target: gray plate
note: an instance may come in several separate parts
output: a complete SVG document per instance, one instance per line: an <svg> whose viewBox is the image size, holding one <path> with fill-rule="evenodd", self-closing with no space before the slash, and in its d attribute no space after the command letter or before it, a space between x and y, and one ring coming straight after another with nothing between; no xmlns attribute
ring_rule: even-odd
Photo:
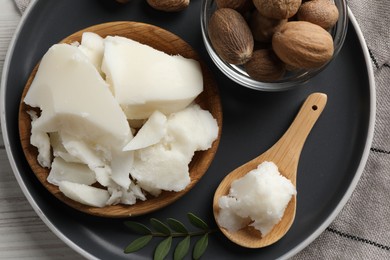
<svg viewBox="0 0 390 260"><path fill-rule="evenodd" d="M150 258L158 240L145 249L130 256L122 253L125 246L136 237L123 226L123 219L113 220L89 216L74 210L61 203L43 188L30 169L24 157L20 145L17 126L19 101L23 88L32 69L50 46L70 34L83 28L100 23L119 20L131 20L149 23L165 28L180 36L190 44L210 66L219 85L223 105L224 121L221 143L215 159L207 173L195 188L177 202L157 212L134 219L147 224L150 217L162 219L174 217L188 224L185 213L192 212L206 220L211 226L215 226L211 205L214 191L226 173L266 150L279 139L292 121L304 99L312 92L325 92L328 96L328 104L307 140L299 163L297 187L298 193L298 203L296 219L291 229L284 238L274 245L262 249L250 250L236 246L219 233L211 235L205 259L236 259L243 256L247 259L271 259L291 256L306 246L327 227L348 199L363 170L372 140L375 111L375 90L368 52L356 22L351 13L348 34L343 48L338 57L323 72L308 83L296 90L278 93L259 92L238 86L219 72L206 53L202 40L200 25L200 0L193 0L189 8L179 13L165 13L153 10L143 1L133 1L123 6L115 4L113 0L70 0L36 1L23 18L12 43L4 67L1 94L1 116L4 141L14 173L25 195L44 222L63 240L73 248L86 257L108 259L137 258Z"/></svg>

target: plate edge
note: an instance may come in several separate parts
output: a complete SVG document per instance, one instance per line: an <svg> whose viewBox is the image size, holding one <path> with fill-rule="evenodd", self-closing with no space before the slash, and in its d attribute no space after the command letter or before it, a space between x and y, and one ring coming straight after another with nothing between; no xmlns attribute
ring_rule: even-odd
<svg viewBox="0 0 390 260"><path fill-rule="evenodd" d="M10 64L10 58L14 52L16 39L17 39L20 33L21 29L24 25L29 15L39 0L32 0L23 14L9 44L5 59L3 66L3 70L1 75L0 90L0 113L1 113L0 117L3 140L7 156L14 175L24 195L29 202L33 209L40 218L51 231L61 240L72 249L78 253L82 256L88 259L98 259L84 250L60 232L48 219L45 214L41 211L39 207L32 198L22 180L20 176L14 173L18 171L13 156L11 152L10 144L8 140L8 132L6 128L5 113L5 87L7 82L6 77L8 73Z"/></svg>
<svg viewBox="0 0 390 260"><path fill-rule="evenodd" d="M369 83L371 92L370 101L371 105L370 118L367 138L363 154L358 167L357 172L344 196L337 206L329 216L314 233L307 238L296 247L280 257L278 259L288 259L295 255L306 247L318 237L331 223L346 204L355 188L364 170L369 154L374 132L376 109L376 96L374 75L369 53L364 37L358 24L355 17L348 6L348 13L349 19L352 23L362 46L369 78ZM4 144L8 158L13 158L8 140L8 133L6 129L5 118L5 85L6 83L5 76L8 72L9 68L11 55L14 51L16 39L17 39L21 29L25 23L28 16L38 1L39 0L32 0L22 17L16 29L8 48L3 68L2 77L0 84L0 88L1 104L0 108L1 116L1 125L3 136ZM13 159L9 161L15 177L25 196L36 213L55 235L71 248L83 256L89 259L98 259L88 253L64 235L49 221L45 215L39 208L39 207L31 197L26 187L19 176L14 173L18 171Z"/></svg>
<svg viewBox="0 0 390 260"><path fill-rule="evenodd" d="M359 40L363 48L362 48L366 63L366 66L368 73L371 97L370 95L370 103L371 107L369 123L368 128L368 132L364 150L356 173L351 183L346 192L340 201L337 206L324 222L308 237L296 247L277 259L288 259L292 257L301 251L314 241L318 236L324 232L326 228L330 225L343 208L351 196L357 185L365 168L369 155L371 146L373 139L376 114L376 96L375 81L373 69L367 45L364 37L356 19L352 12L348 6L348 16L355 30Z"/></svg>

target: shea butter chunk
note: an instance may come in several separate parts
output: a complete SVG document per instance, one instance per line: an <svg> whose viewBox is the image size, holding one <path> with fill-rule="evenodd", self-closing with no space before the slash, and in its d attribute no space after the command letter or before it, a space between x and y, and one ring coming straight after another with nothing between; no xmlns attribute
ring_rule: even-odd
<svg viewBox="0 0 390 260"><path fill-rule="evenodd" d="M97 207L102 207L106 206L106 203L110 197L109 192L106 190L90 186L83 184L66 181L61 181L59 185L60 191L64 193L64 195L71 199L86 205Z"/></svg>
<svg viewBox="0 0 390 260"><path fill-rule="evenodd" d="M189 161L180 151L172 150L160 143L158 144L142 149L136 151L133 167L131 174L133 178L137 179L139 185L144 189L154 195L159 195L159 190L176 191L182 191L190 182L189 169L188 165Z"/></svg>
<svg viewBox="0 0 390 260"><path fill-rule="evenodd" d="M195 152L209 149L218 136L218 124L209 111L204 110L193 102L203 90L203 78L199 63L195 60L166 54L151 47L122 37L108 36L104 39L95 33L84 32L80 43L53 45L43 57L33 81L24 100L27 105L36 108L29 111L31 119L31 144L38 148L38 161L42 167L51 168L47 181L58 186L61 192L69 198L86 205L97 207L119 204L133 205L138 200L146 200L146 192L157 197L163 190L176 192L184 190L191 181L189 165Z"/></svg>
<svg viewBox="0 0 390 260"><path fill-rule="evenodd" d="M70 163L65 161L59 157L55 157L52 164L50 172L47 178L48 182L58 186L61 181L68 181L88 185L90 185L96 182L95 173L91 170L85 164L75 163Z"/></svg>
<svg viewBox="0 0 390 260"><path fill-rule="evenodd" d="M135 151L135 158L133 168L130 174L137 180L139 185L145 190L154 195L158 195L161 190L174 191L178 192L184 189L190 182L189 165L196 151L206 150L210 148L213 141L217 138L219 129L216 121L209 111L201 109L199 105L192 104L178 112L170 114L165 124L167 129L165 134L158 143Z"/></svg>
<svg viewBox="0 0 390 260"><path fill-rule="evenodd" d="M262 236L266 236L281 219L288 204L292 197L296 194L296 190L292 182L280 174L276 165L272 162L264 162L255 169L251 171L241 178L233 181L228 195L220 197L219 202L220 211L217 218L219 225L233 232L238 230L248 225L252 226L261 232Z"/></svg>
<svg viewBox="0 0 390 260"><path fill-rule="evenodd" d="M36 125L38 117L36 113L32 111L27 112L29 113L31 120L31 130L30 143L38 149L38 154L37 159L39 164L43 167L50 167L51 164L50 139L47 133L44 132L36 129Z"/></svg>
<svg viewBox="0 0 390 260"><path fill-rule="evenodd" d="M104 49L104 41L102 37L95 33L89 32L84 32L82 35L81 44L78 46L81 51L88 57L90 61L101 74L101 66L103 57Z"/></svg>
<svg viewBox="0 0 390 260"><path fill-rule="evenodd" d="M216 120L209 111L202 109L198 104L193 104L180 111L172 114L168 117L167 128L167 138L170 138L171 146L173 146L192 156L195 151L200 151L209 149L217 138L219 128Z"/></svg>
<svg viewBox="0 0 390 260"><path fill-rule="evenodd" d="M56 132L60 130L81 139L89 140L109 146L113 144L123 144L131 139L131 135L130 128L127 122L126 117L110 91L107 84L102 78L96 69L85 55L75 46L64 44L56 44L49 49L42 59L36 75L24 100L25 103L33 107L39 107L41 110L40 118L36 119L32 131L51 132Z"/></svg>
<svg viewBox="0 0 390 260"><path fill-rule="evenodd" d="M203 78L201 69L199 63L192 59L187 59L181 56L172 56L148 46L124 37L116 36L107 36L104 40L105 47L102 67L102 71L106 74L106 79L112 86L115 97L127 115L128 119L143 119L147 118L156 110L166 114L178 111L184 108L192 102L203 90Z"/></svg>
<svg viewBox="0 0 390 260"><path fill-rule="evenodd" d="M147 147L155 144L159 142L166 134L167 129L166 128L167 117L159 111L154 111L145 123L140 129L137 133L135 137L123 148L124 151L128 151L135 150Z"/></svg>

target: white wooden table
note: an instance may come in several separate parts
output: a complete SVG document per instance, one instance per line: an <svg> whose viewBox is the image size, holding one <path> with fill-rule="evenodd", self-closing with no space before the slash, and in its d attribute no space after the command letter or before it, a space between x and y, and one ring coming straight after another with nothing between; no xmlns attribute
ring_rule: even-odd
<svg viewBox="0 0 390 260"><path fill-rule="evenodd" d="M22 192L15 178L9 163L3 141L2 134L0 128L0 259L79 259L83 259L80 255L74 251L58 238L41 220L30 205ZM20 19L20 14L12 0L0 0L0 72L2 71L5 57L9 44Z"/></svg>

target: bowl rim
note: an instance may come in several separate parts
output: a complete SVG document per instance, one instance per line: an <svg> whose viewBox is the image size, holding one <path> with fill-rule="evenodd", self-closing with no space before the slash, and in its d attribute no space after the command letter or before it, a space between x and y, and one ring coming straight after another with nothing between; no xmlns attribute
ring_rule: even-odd
<svg viewBox="0 0 390 260"><path fill-rule="evenodd" d="M214 49L209 38L207 30L208 28L208 8L215 3L215 0L202 0L201 4L200 19L202 37L207 52L214 63L223 74L235 82L244 87L260 91L273 92L285 91L300 87L306 83L312 78L317 75L327 67L338 55L344 44L348 29L348 20L349 14L347 6L347 0L333 0L342 15L339 16L339 19L332 29L332 35L334 43L334 52L332 58L326 63L319 68L308 70L302 70L301 74L292 80L284 79L273 82L265 82L257 81L249 77L239 66L230 64L222 60L218 55Z"/></svg>
<svg viewBox="0 0 390 260"><path fill-rule="evenodd" d="M47 190L60 201L68 206L86 214L92 215L105 218L122 218L131 216L134 217L147 214L163 208L177 201L193 188L194 188L201 179L206 173L216 154L222 134L222 106L216 82L211 72L195 49L179 36L159 26L142 22L130 21L111 21L92 25L76 31L66 36L61 41L53 44L70 44L81 41L82 34L85 32L92 32L97 34L104 38L111 35L121 36L149 46L159 51L162 51L170 55L180 55L185 58L191 59L197 61L202 74L203 82L203 90L193 102L202 108L208 110L216 120L218 127L218 133L216 138L209 149L196 152L188 165L190 178L190 183L182 190L176 192L174 191L163 190L158 196L154 196L147 192L147 201L139 200L135 203L130 205L120 203L113 205L106 205L103 207L98 207L85 204L68 197L60 190L58 185L51 184L47 178L51 169L41 166L37 159L38 151L36 147L32 145L30 140L31 130L31 121L28 111L37 109L39 107L32 107L24 102L24 98L30 88L39 68L40 60L36 65L31 72L23 89L19 105L19 111L18 124L21 147L27 162L32 172L43 186Z"/></svg>

